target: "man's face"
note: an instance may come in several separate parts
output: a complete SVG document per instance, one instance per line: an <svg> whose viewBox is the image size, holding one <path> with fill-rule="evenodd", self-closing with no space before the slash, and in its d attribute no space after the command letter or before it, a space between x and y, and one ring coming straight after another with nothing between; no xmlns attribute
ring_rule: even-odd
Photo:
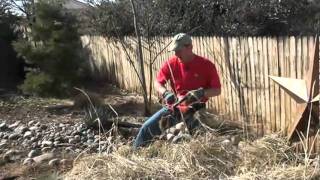
<svg viewBox="0 0 320 180"><path fill-rule="evenodd" d="M186 46L185 46L182 48L176 51L175 50L175 55L180 59L183 61L186 59L188 59L188 56L192 55L192 45L188 45Z"/></svg>

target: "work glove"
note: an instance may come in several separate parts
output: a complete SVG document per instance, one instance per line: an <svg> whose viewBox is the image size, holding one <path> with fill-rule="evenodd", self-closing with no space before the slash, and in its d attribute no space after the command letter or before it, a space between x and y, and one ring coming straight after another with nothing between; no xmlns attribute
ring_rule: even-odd
<svg viewBox="0 0 320 180"><path fill-rule="evenodd" d="M186 99L186 100L188 103L192 103L198 101L199 101L203 98L205 94L205 90L203 88L199 88L199 89L189 91L186 96L187 96Z"/></svg>
<svg viewBox="0 0 320 180"><path fill-rule="evenodd" d="M165 104L173 104L176 100L175 95L171 92L167 90L167 91L164 92L162 96L163 99Z"/></svg>

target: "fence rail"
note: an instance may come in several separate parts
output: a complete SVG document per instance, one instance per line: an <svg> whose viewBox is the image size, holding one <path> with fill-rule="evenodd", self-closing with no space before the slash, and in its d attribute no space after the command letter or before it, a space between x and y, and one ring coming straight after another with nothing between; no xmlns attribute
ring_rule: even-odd
<svg viewBox="0 0 320 180"><path fill-rule="evenodd" d="M213 98L208 102L208 109L227 119L242 122L256 130L257 134L261 135L272 132L281 131L286 133L290 124L294 122L293 115L297 106L294 100L269 78L268 75L295 78L303 78L308 69L308 62L313 52L314 42L314 37L214 37L193 37L194 52L210 59L215 64L220 75L222 86L222 93L219 97ZM123 88L134 91L141 91L141 87L133 66L137 61L137 44L134 38L125 37L126 48L123 48L123 44L100 37L96 37L82 36L84 46L90 51L92 67L97 77L105 77ZM145 61L145 68L147 84L149 90L150 82L155 76L157 71L165 60L171 55L165 48L170 42L171 37L157 37L149 40L144 40L143 56ZM153 66L149 65L154 61Z"/></svg>

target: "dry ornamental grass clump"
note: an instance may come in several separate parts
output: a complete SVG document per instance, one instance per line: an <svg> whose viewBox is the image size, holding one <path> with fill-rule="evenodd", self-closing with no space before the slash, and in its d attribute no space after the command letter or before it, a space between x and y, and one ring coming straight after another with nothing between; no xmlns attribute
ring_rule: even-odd
<svg viewBox="0 0 320 180"><path fill-rule="evenodd" d="M147 147L134 151L129 145L120 146L117 150L110 154L102 155L94 155L85 157L79 160L74 163L74 168L66 175L66 179L155 179L237 179L241 180L258 179L315 179L320 178L319 173L319 166L304 165L299 156L293 152L284 138L277 135L266 136L253 142L242 142L239 146L227 145L223 143L226 138L225 136L217 136L211 133L206 133L195 138L189 142L183 142L178 144L174 144L163 141L158 141Z"/></svg>

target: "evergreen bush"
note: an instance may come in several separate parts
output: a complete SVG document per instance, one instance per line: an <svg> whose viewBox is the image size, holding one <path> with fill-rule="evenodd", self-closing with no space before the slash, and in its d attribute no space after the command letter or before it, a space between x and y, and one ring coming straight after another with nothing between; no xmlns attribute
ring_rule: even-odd
<svg viewBox="0 0 320 180"><path fill-rule="evenodd" d="M67 96L71 91L73 86L80 82L80 81L86 74L86 67L84 59L81 54L82 47L79 34L77 28L77 22L74 16L63 9L61 5L57 1L49 0L42 0L36 3L35 14L35 19L29 28L27 35L28 38L22 39L14 43L15 50L22 56L24 57L27 63L32 65L36 69L28 73L24 82L20 87L23 92L28 94L44 96Z"/></svg>

